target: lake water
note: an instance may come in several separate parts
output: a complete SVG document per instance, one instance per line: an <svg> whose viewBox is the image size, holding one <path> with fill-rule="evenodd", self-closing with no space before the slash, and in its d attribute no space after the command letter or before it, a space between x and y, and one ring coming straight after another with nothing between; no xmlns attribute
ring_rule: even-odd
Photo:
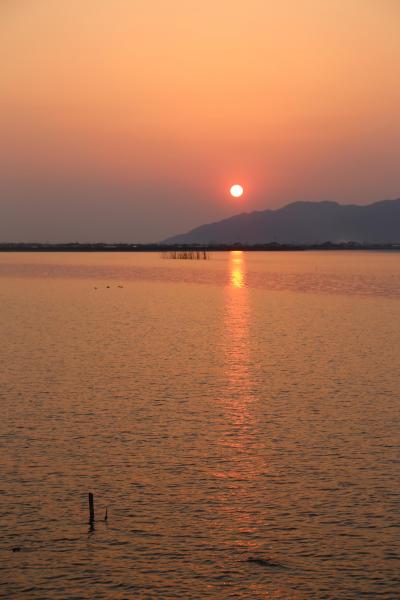
<svg viewBox="0 0 400 600"><path fill-rule="evenodd" d="M399 447L400 403L400 254L395 252L303 252L249 253L214 253L208 261L163 260L157 253L74 254L28 253L0 255L0 495L0 598L65 599L185 598L304 599L400 598L399 526L400 522ZM88 526L87 492L94 492L96 515L94 529Z"/></svg>

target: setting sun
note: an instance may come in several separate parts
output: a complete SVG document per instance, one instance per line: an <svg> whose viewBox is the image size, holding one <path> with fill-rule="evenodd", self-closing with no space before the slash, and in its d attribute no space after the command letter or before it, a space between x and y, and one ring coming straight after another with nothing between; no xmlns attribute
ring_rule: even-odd
<svg viewBox="0 0 400 600"><path fill-rule="evenodd" d="M238 198L242 196L244 191L242 186L238 184L236 184L231 186L230 191L231 196L235 198Z"/></svg>

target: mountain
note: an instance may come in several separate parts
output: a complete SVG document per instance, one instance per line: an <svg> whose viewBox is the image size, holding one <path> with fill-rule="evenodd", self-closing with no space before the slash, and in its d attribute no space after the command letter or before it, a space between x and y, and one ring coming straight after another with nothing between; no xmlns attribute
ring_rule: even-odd
<svg viewBox="0 0 400 600"><path fill-rule="evenodd" d="M351 241L364 243L400 243L400 199L377 202L369 205L342 205L335 202L294 202L276 210L269 210L244 213L213 223L200 226L184 234L176 235L163 241L168 244L215 243L236 243L251 244L275 242L279 243L308 244L331 242L335 243Z"/></svg>

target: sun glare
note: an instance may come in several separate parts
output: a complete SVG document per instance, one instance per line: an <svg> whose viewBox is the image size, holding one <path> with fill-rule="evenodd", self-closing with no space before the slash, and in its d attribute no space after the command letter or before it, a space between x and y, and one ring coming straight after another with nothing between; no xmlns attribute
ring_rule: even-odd
<svg viewBox="0 0 400 600"><path fill-rule="evenodd" d="M244 191L242 186L238 184L235 184L231 186L230 191L231 196L235 198L238 198L242 196Z"/></svg>

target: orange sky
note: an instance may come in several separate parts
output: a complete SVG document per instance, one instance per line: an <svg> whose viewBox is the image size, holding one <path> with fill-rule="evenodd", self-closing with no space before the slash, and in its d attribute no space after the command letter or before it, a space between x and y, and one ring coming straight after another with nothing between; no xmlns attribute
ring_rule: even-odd
<svg viewBox="0 0 400 600"><path fill-rule="evenodd" d="M0 205L3 215L0 225L0 240L156 240L206 222L238 212L277 207L294 200L329 200L364 203L400 195L400 3L395 0L235 0L12 0L0 4ZM230 200L226 190L238 180L248 190L241 202Z"/></svg>

